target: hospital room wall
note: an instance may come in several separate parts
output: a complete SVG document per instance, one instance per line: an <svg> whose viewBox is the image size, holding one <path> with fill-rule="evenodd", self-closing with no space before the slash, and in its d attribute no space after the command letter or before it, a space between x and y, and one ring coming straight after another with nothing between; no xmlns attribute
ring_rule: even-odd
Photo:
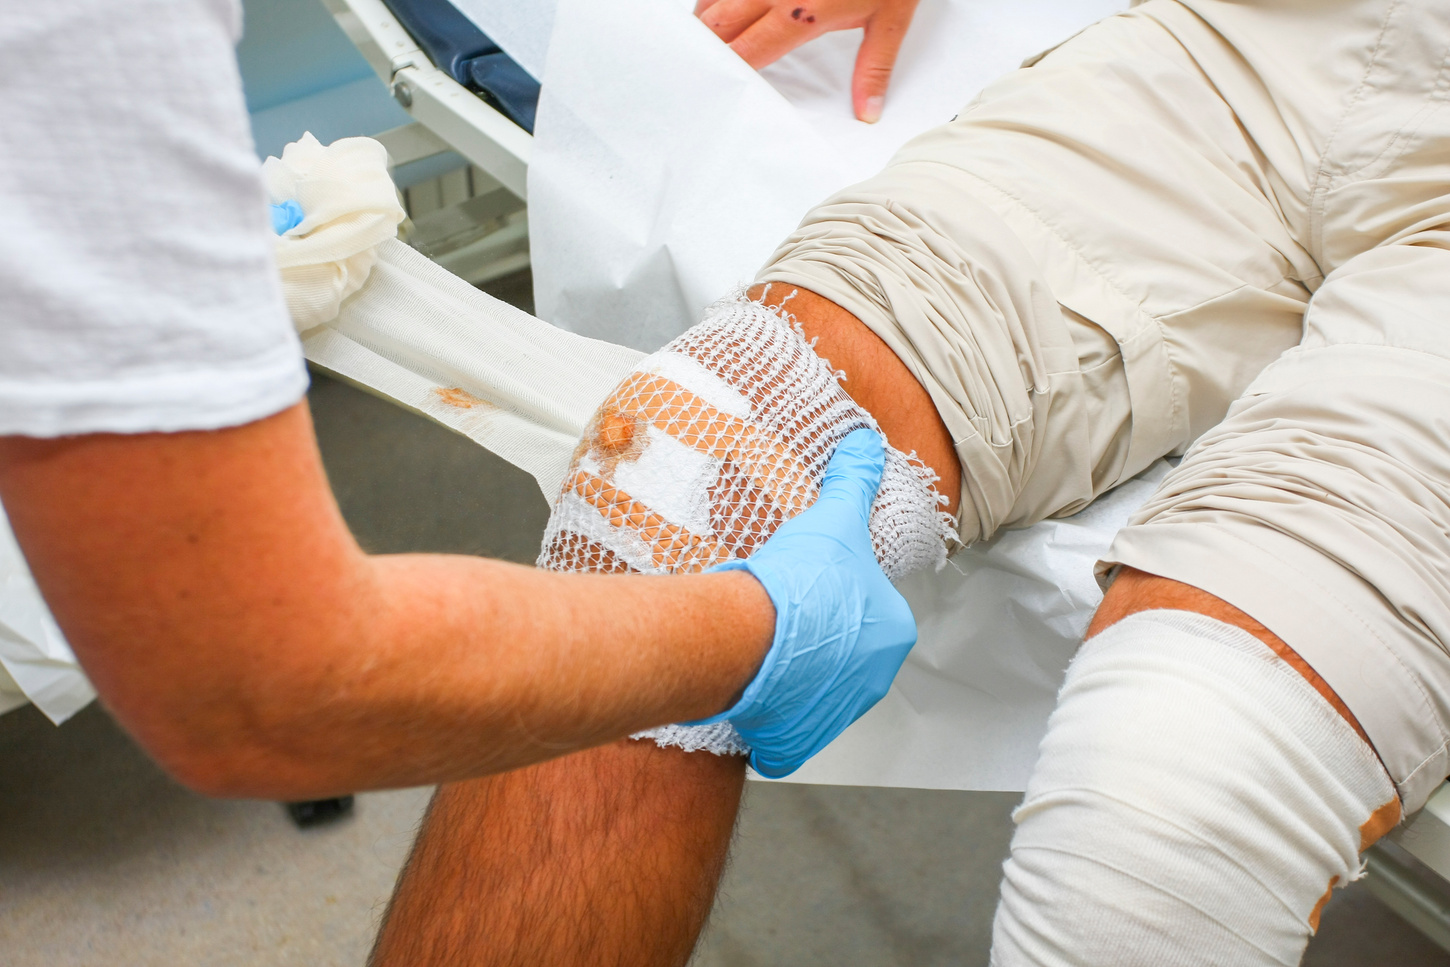
<svg viewBox="0 0 1450 967"><path fill-rule="evenodd" d="M243 0L244 32L237 54L258 153L263 156L280 154L282 148L308 130L325 143L341 137L376 134L412 120L390 97L388 90L318 0Z"/></svg>
<svg viewBox="0 0 1450 967"><path fill-rule="evenodd" d="M371 136L411 122L411 118L392 98L389 91L318 0L243 0L244 32L237 53L258 156L280 155L285 145L309 131L325 144L346 136ZM452 173L456 182L467 162L452 152L410 164L399 180L414 185Z"/></svg>

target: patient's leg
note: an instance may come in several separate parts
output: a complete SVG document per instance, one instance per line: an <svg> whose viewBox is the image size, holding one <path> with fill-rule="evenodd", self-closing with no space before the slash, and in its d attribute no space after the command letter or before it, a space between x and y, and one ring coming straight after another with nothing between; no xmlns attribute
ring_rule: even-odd
<svg viewBox="0 0 1450 967"><path fill-rule="evenodd" d="M710 909L737 811L744 771L743 758L662 749L651 742L625 741L504 775L441 787L433 802L390 909L372 963L392 965L611 965L684 964Z"/></svg>
<svg viewBox="0 0 1450 967"><path fill-rule="evenodd" d="M801 288L777 283L771 286L757 285L747 294L770 305L784 306L799 322L806 336L815 340L816 353L847 374L842 388L878 421L888 440L899 449L914 453L938 476L937 491L947 498L946 510L955 515L961 499L961 471L948 430L927 392L883 340L843 308L817 294Z"/></svg>
<svg viewBox="0 0 1450 967"><path fill-rule="evenodd" d="M1192 585L1130 568L1123 568L1107 591L1087 631L1086 638L1090 639L1130 615L1149 610L1177 610L1194 612L1242 629L1260 640L1304 678L1357 734L1368 743L1368 737L1350 709L1317 672L1285 642L1260 622L1226 601Z"/></svg>
<svg viewBox="0 0 1450 967"><path fill-rule="evenodd" d="M630 740L503 775L445 786L439 790L389 910L374 956L374 965L505 964L676 965L686 962L710 909L730 839L744 779L744 758L658 747L654 742ZM926 393L884 343L847 313L821 297L775 285L767 301L776 304L793 294L787 305L820 355L846 374L845 388L876 420L894 448L917 453L940 478L939 489L956 509L959 474L948 435ZM650 551L662 557L705 554L697 547L675 546L666 528L656 528ZM639 420L603 427L615 445L638 430ZM621 567L618 558L594 550L594 567ZM612 508L628 515L615 487Z"/></svg>
<svg viewBox="0 0 1450 967"><path fill-rule="evenodd" d="M1334 887L1361 876L1359 854L1398 822L1401 802L1357 720L1328 684L1272 631L1228 602L1191 585L1126 569L1110 589L1061 693L1021 809L994 927L993 964L999 967L1085 967L1098 964L1296 964Z"/></svg>

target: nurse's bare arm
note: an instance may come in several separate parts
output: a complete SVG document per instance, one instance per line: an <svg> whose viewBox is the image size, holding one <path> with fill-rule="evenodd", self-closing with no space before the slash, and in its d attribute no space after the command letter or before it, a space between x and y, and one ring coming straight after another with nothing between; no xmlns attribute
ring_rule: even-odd
<svg viewBox="0 0 1450 967"><path fill-rule="evenodd" d="M670 578L554 574L487 559L434 555L369 556L361 551L346 528L327 484L305 402L275 416L221 431L133 435L90 435L54 440L0 436L0 496L40 587L103 701L145 748L184 783L215 795L302 799L363 789L460 779L522 766L662 723L704 717L725 708L751 678L771 640L775 613L763 588L745 572Z"/></svg>

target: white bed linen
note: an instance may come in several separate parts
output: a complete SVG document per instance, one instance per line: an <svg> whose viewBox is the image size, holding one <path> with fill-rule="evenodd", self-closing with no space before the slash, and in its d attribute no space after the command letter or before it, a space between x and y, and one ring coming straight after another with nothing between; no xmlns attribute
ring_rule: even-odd
<svg viewBox="0 0 1450 967"><path fill-rule="evenodd" d="M81 670L68 644L41 597L7 520L0 507L0 714L32 702L56 724L62 723L94 698L95 692Z"/></svg>
<svg viewBox="0 0 1450 967"><path fill-rule="evenodd" d="M907 139L949 119L987 83L1088 25L1127 6L1127 0L922 0L901 51L881 121L871 126L854 120L847 91L861 31L836 32L807 44L757 75L691 15L694 0L455 0L457 6L544 83L529 176L530 230L538 316L575 331L652 352L699 319L703 308L752 275L813 204L878 170Z"/></svg>

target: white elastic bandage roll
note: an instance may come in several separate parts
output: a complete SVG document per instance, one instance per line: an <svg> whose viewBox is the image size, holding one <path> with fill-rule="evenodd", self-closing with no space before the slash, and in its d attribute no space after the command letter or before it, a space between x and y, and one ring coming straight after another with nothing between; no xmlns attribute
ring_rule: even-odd
<svg viewBox="0 0 1450 967"><path fill-rule="evenodd" d="M760 303L738 298L713 305L704 320L657 353L645 358L601 407L581 441L546 530L539 566L556 570L684 574L750 555L780 524L811 505L834 446L852 430L877 425L841 388L838 378L789 319ZM886 467L870 520L877 558L891 579L943 562L953 528L932 485L936 477L915 458L888 447ZM705 727L670 726L640 734L663 744L732 755L748 751L732 727L724 723Z"/></svg>
<svg viewBox="0 0 1450 967"><path fill-rule="evenodd" d="M281 276L284 292L296 329L301 333L337 317L342 301L362 287L378 258L376 250L381 242L394 238L405 215L388 169L387 151L380 142L370 138L344 138L324 147L309 132L297 141L287 145L281 158L268 158L263 166L263 177L271 202L297 201L305 215L301 222L276 238L275 257Z"/></svg>
<svg viewBox="0 0 1450 967"><path fill-rule="evenodd" d="M1132 615L1087 642L1070 668L1022 806L1015 812L1016 829L995 922L992 964L1002 967L1298 964L1329 887L1360 877L1361 827L1396 795L1373 751L1315 688L1260 640L1236 627L1187 611L1151 611Z"/></svg>

